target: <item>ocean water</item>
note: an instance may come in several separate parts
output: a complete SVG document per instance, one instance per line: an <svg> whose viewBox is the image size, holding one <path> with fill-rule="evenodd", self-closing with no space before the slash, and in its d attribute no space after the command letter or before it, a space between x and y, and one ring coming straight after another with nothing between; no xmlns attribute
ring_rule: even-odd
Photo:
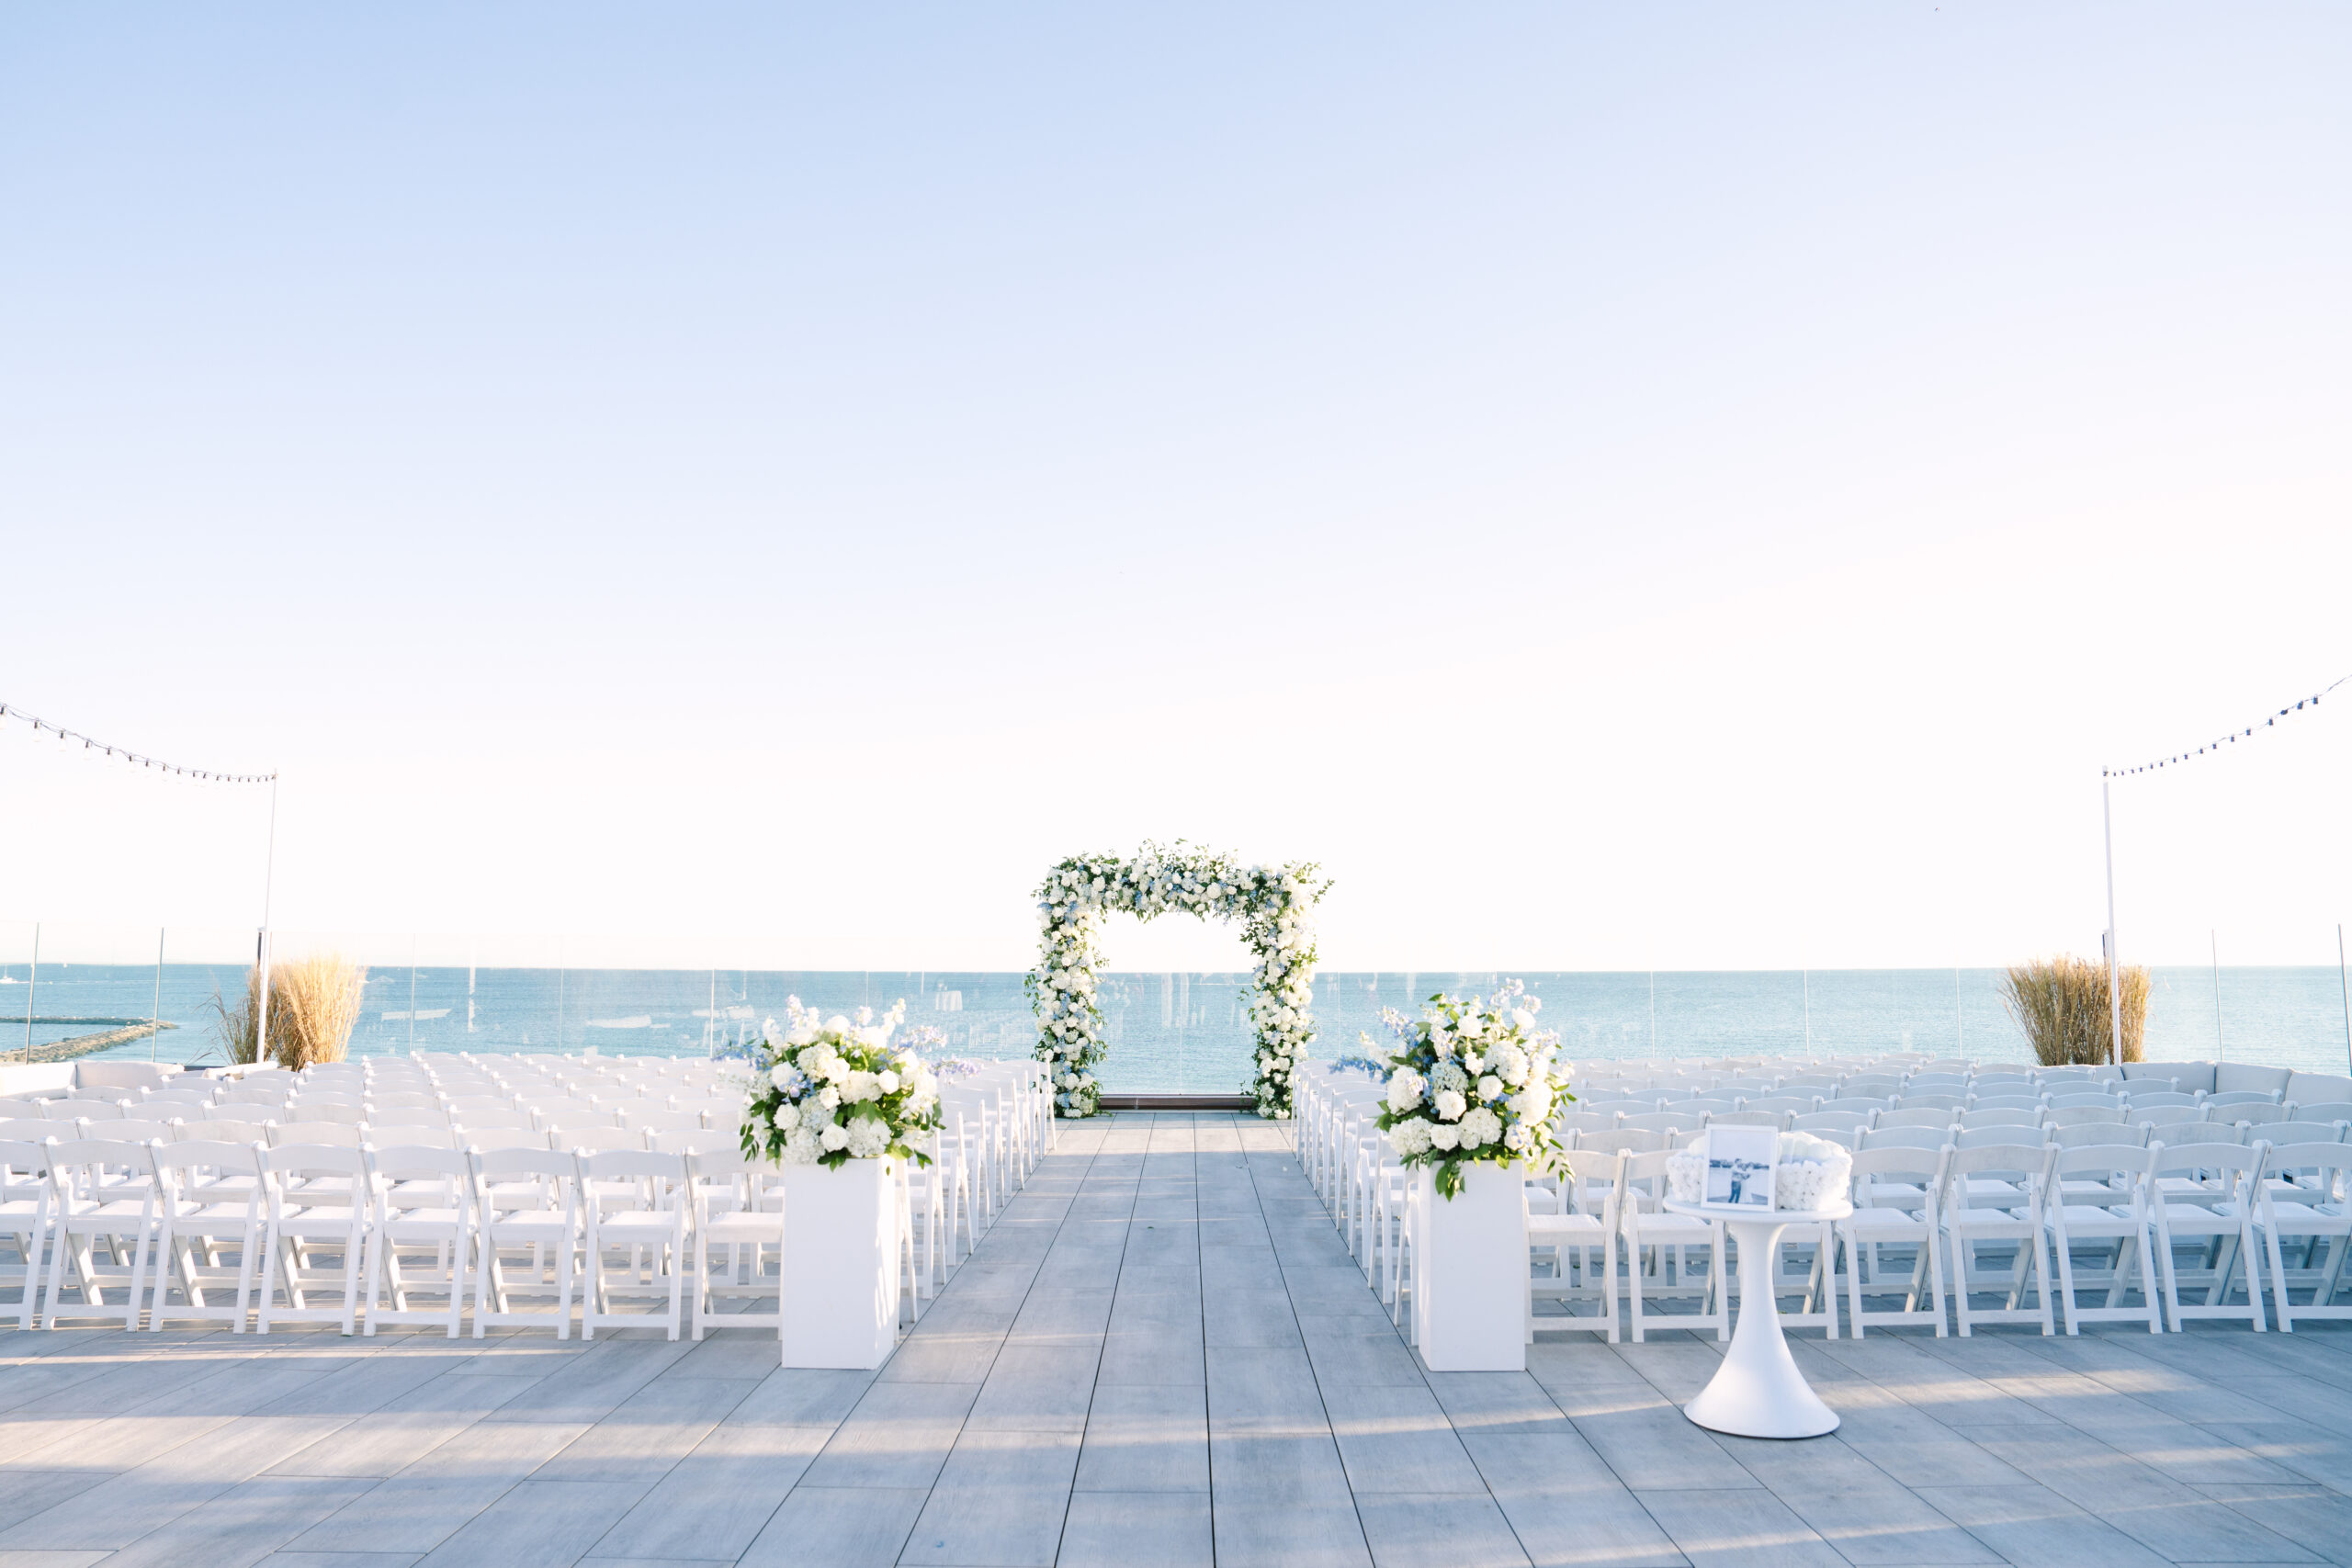
<svg viewBox="0 0 2352 1568"><path fill-rule="evenodd" d="M794 996L829 1013L906 1000L908 1023L939 1027L951 1055L996 1058L1028 1055L1036 1035L1020 973L401 967L370 969L352 1054L452 1050L684 1055L729 1054ZM1322 974L1315 982L1318 1059L1356 1050L1361 1030L1380 1036L1383 1007L1412 1011L1433 992L1491 994L1506 977L1522 978L1573 1059L1911 1050L2021 1062L2031 1055L1998 998L1999 970L1787 971ZM2351 1062L2340 976L2335 968L2157 968L2147 1049L2150 1059L2233 1059L2342 1073ZM43 1043L107 1027L91 1020L145 1020L153 1010L177 1027L107 1054L183 1062L221 1060L211 999L242 985L242 965L44 964L33 987L21 962L0 972L0 1061L29 1037ZM1237 1092L1250 1073L1250 1045L1244 973L1107 973L1101 979L1110 1050L1102 1078L1113 1091Z"/></svg>

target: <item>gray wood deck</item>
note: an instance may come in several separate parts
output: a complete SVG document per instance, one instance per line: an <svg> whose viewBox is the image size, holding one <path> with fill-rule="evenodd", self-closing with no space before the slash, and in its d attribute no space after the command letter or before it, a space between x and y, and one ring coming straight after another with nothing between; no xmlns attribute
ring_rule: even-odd
<svg viewBox="0 0 2352 1568"><path fill-rule="evenodd" d="M1546 1339L1525 1374L1427 1375L1390 1326L1272 1125L1223 1114L1157 1114L1074 1128L879 1374L777 1371L773 1337L729 1332L696 1345L634 1336L559 1345L539 1333L454 1343L429 1333L347 1341L330 1331L247 1337L85 1330L0 1334L0 1565L274 1564L280 1568L404 1568L408 1564L979 1565L1657 1563L2064 1564L2352 1562L2352 1332L2106 1332L2072 1340L2012 1330L1939 1341L1917 1332L1795 1346L1803 1365L1846 1424L1836 1437L1794 1445L1717 1438L1679 1414L1716 1362L1713 1343L1670 1333L1640 1347Z"/></svg>

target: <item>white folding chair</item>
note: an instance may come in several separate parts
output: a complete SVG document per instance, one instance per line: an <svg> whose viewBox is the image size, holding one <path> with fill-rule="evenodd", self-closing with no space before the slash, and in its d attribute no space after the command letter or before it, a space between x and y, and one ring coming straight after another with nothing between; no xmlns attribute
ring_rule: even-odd
<svg viewBox="0 0 2352 1568"><path fill-rule="evenodd" d="M1558 1212L1538 1212L1530 1201L1526 1222L1531 1252L1549 1251L1552 1275L1537 1280L1531 1267L1527 1332L1531 1343L1538 1331L1565 1329L1604 1333L1609 1343L1619 1343L1620 1328L1616 1302L1616 1242L1619 1232L1618 1202L1626 1155L1588 1156L1588 1166L1601 1173L1583 1179L1584 1190L1604 1191L1599 1211L1571 1212L1564 1201ZM1563 1313L1537 1316L1534 1304L1538 1296L1561 1301ZM1591 1301L1597 1311L1587 1316L1568 1308L1573 1301ZM1396 1268L1392 1265L1389 1298L1394 1302Z"/></svg>
<svg viewBox="0 0 2352 1568"><path fill-rule="evenodd" d="M2045 1336L2056 1332L2042 1211L2042 1179L2054 1150L2042 1145L1992 1144L1952 1150L1940 1199L1943 1239L1952 1275L1954 1316L1960 1337L1970 1337L1977 1322L2039 1324ZM2006 1274L1979 1263L1979 1247L2008 1247L2013 1260ZM2005 1304L1996 1308L1976 1308L1974 1293L2005 1292ZM2030 1284L2036 1302L2032 1308L2022 1304Z"/></svg>
<svg viewBox="0 0 2352 1568"><path fill-rule="evenodd" d="M2162 1295L2152 1258L2148 1212L2152 1159L2149 1151L2126 1145L2093 1145L2052 1151L2043 1213L2058 1270L2058 1292L2068 1336L2078 1335L2082 1322L2144 1321L2151 1334L2162 1332ZM2075 1255L2081 1249L2092 1250L2099 1258L2094 1269L2079 1275ZM2136 1309L2123 1303L2136 1266L2143 1303ZM2104 1292L2100 1305L2082 1306L2077 1292L2084 1290Z"/></svg>
<svg viewBox="0 0 2352 1568"><path fill-rule="evenodd" d="M1936 1195L1942 1191L1951 1151L1948 1145L1934 1151L1896 1145L1856 1152L1852 1167L1852 1214L1834 1226L1845 1252L1849 1326L1854 1338L1861 1339L1869 1324L1889 1326L1931 1324L1938 1337L1946 1337L1939 1226ZM1910 1272L1903 1285L1903 1305L1890 1309L1866 1307L1864 1295L1892 1293L1886 1281L1896 1277L1883 1262L1883 1248L1907 1248L1914 1254Z"/></svg>
<svg viewBox="0 0 2352 1568"><path fill-rule="evenodd" d="M12 1280L20 1285L18 1327L29 1330L36 1321L40 1293L42 1260L50 1235L53 1191L49 1175L47 1144L20 1139L0 1140L0 1234L11 1237L19 1259L18 1266L0 1274L0 1284Z"/></svg>
<svg viewBox="0 0 2352 1568"><path fill-rule="evenodd" d="M544 1326L552 1321L558 1340L568 1338L579 1227L578 1168L574 1156L537 1145L470 1150L481 1255L475 1276L474 1337L480 1339L491 1325ZM539 1297L553 1293L554 1311L520 1311L513 1304L515 1297ZM527 1265L507 1255L528 1248Z"/></svg>
<svg viewBox="0 0 2352 1568"><path fill-rule="evenodd" d="M269 1213L263 1280L256 1315L257 1331L267 1334L275 1320L336 1322L345 1337L355 1333L366 1244L369 1183L364 1157L360 1149L319 1143L288 1143L261 1151L262 1172ZM341 1303L335 1306L312 1306L311 1297L340 1287ZM283 1290L287 1305L277 1306L277 1292ZM340 1261L332 1265L322 1260L331 1254Z"/></svg>
<svg viewBox="0 0 2352 1568"><path fill-rule="evenodd" d="M470 1163L466 1155L446 1147L398 1145L365 1148L370 1213L366 1267L368 1280L366 1337L374 1337L379 1323L445 1324L448 1338L459 1337L469 1262L477 1237ZM421 1279L403 1270L402 1256L430 1247L435 1256L431 1272ZM412 1293L442 1293L446 1303L438 1308L411 1306Z"/></svg>
<svg viewBox="0 0 2352 1568"><path fill-rule="evenodd" d="M694 1209L694 1298L692 1338L700 1341L708 1326L782 1329L781 1280L784 1208L782 1187L765 1162L746 1159L739 1147L712 1147L688 1156ZM718 1311L721 1301L774 1303L773 1310ZM715 1248L725 1249L718 1273L713 1271L711 1255Z"/></svg>
<svg viewBox="0 0 2352 1568"><path fill-rule="evenodd" d="M233 1333L243 1333L249 1323L256 1275L265 1253L267 1207L256 1143L187 1140L153 1145L151 1154L158 1191L159 1221L154 1283L149 1312L150 1328L160 1333L168 1318L230 1323ZM208 1290L216 1297L233 1294L233 1302L207 1299ZM179 1292L179 1305L171 1302L175 1283ZM233 1249L233 1265L222 1259Z"/></svg>
<svg viewBox="0 0 2352 1568"><path fill-rule="evenodd" d="M2291 1187L2265 1180L2256 1211L2256 1226L2264 1238L2271 1275L2274 1309L2281 1332L2291 1333L2297 1320L2352 1319L2352 1303L2336 1304L2335 1298L2344 1290L2348 1237L2352 1237L2352 1146L2339 1142L2273 1145L2267 1163L2272 1171L2293 1171L2300 1179ZM2290 1286L2310 1291L2308 1305L2292 1305ZM2289 1243L2298 1243L2299 1266L2290 1272L2285 1254Z"/></svg>
<svg viewBox="0 0 2352 1568"><path fill-rule="evenodd" d="M2174 1331L2182 1331L2186 1318L2245 1318L2256 1333L2266 1327L2253 1224L2267 1145L2203 1143L2175 1146L2151 1145L2151 1209L2166 1305ZM2205 1299L2184 1306L2179 1298L2184 1280L2192 1291L2202 1285ZM2233 1285L2242 1280L2247 1295L2244 1307L2228 1304ZM2177 1249L2192 1243L2197 1256L2189 1269L2181 1268Z"/></svg>
<svg viewBox="0 0 2352 1568"><path fill-rule="evenodd" d="M1722 1287L1726 1257L1724 1228L1721 1221L1673 1213L1657 1207L1667 1192L1667 1163L1672 1151L1625 1154L1619 1170L1619 1213L1624 1252L1633 1342L1645 1343L1647 1301L1653 1297L1693 1299L1699 1303L1695 1313L1659 1314L1659 1326L1679 1329L1713 1328L1719 1341L1730 1337L1729 1293ZM1693 1247L1705 1250L1708 1266L1704 1278L1696 1278L1690 1257Z"/></svg>
<svg viewBox="0 0 2352 1568"><path fill-rule="evenodd" d="M106 1289L118 1284L125 1291L125 1304L119 1313L126 1329L136 1329L140 1322L148 1247L157 1205L148 1145L85 1138L51 1142L47 1146L53 1234L46 1319L52 1329L65 1314L63 1297L66 1271L70 1264L87 1311L71 1315L119 1315L105 1301ZM144 1170L147 1179L133 1185L121 1180L126 1172ZM96 1252L103 1243L108 1260L100 1264Z"/></svg>
<svg viewBox="0 0 2352 1568"><path fill-rule="evenodd" d="M585 1270L582 1319L583 1339L593 1339L596 1326L641 1327L662 1325L673 1341L680 1337L685 1258L685 1229L691 1201L686 1190L684 1157L633 1148L576 1155L586 1213ZM614 1299L626 1296L667 1300L667 1309L636 1314L614 1310ZM620 1271L607 1255L625 1250L629 1261Z"/></svg>

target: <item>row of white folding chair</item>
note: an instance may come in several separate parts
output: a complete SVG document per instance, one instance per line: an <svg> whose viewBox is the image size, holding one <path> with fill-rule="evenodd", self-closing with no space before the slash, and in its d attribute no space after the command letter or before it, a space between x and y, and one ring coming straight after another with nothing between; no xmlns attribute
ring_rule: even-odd
<svg viewBox="0 0 2352 1568"><path fill-rule="evenodd" d="M690 1165L716 1163L729 1180L746 1168L738 1150L694 1156L621 1150L577 1155L534 1149L465 1152L404 1145L355 1149L315 1144L286 1145L78 1140L72 1143L0 1143L0 1233L14 1234L20 1259L20 1324L70 1315L62 1295L69 1265L91 1313L139 1325L153 1249L152 1326L186 1317L232 1322L241 1332L250 1313L263 1333L277 1320L337 1322L349 1334L365 1303L368 1334L380 1323L440 1322L457 1335L469 1254L479 1248L485 1270L477 1280L477 1336L490 1321L512 1321L496 1253L502 1240L526 1239L543 1248L557 1235L543 1204L518 1202L517 1192L552 1174L571 1185L563 1201L560 1235L575 1237L587 1270L580 1297L583 1336L598 1326L664 1325L676 1338L684 1274L685 1184ZM429 1243L438 1251L433 1281L446 1304L426 1311L408 1305L418 1281L403 1273L401 1254ZM226 1237L238 1251L233 1307L206 1301L207 1290L225 1291L229 1276L217 1262ZM616 1295L668 1294L668 1311L650 1315L616 1313ZM46 1314L37 1307L44 1235L51 1238ZM558 1268L568 1303L574 1246L564 1245ZM339 1298L336 1306L314 1307L307 1298L323 1290ZM117 1283L126 1294L119 1314L103 1299ZM605 1255L624 1247L632 1259L624 1271ZM144 1164L151 1179L126 1181L124 1173ZM650 1284L637 1278L648 1255L655 1265ZM569 1308L555 1319L560 1337L568 1333ZM318 1265L320 1252L337 1254L339 1267ZM103 1242L110 1262L95 1259Z"/></svg>
<svg viewBox="0 0 2352 1568"><path fill-rule="evenodd" d="M1945 1145L1938 1206L1941 1244L1949 1259L1955 1319L1963 1337L1977 1322L2023 1321L2054 1332L2053 1306L2063 1308L2069 1334L2084 1321L2140 1321L2157 1331L2167 1314L2176 1331L2190 1317L2245 1318L2256 1331L2264 1326L2252 1218L2269 1145L2215 1143L2172 1145L2152 1141L2143 1151L2125 1144ZM2074 1255L2087 1244L2110 1259L2087 1283L2078 1278ZM2010 1251L2007 1273L1979 1267L1975 1249L1987 1243ZM1992 1291L2006 1297L1996 1309L1975 1308L1972 1296ZM2134 1267L2143 1304L2135 1308L2122 1303ZM2177 1255L2184 1243L2196 1246L2200 1260L2183 1271ZM2086 1308L2077 1298L2082 1289L2104 1290L2104 1303ZM2205 1291L2202 1301L2181 1302L2183 1281ZM2229 1297L2236 1281L2245 1286L2245 1303L2233 1306Z"/></svg>
<svg viewBox="0 0 2352 1568"><path fill-rule="evenodd" d="M1890 1214L1862 1216L1854 1222L1875 1250L1888 1243L1890 1224L1905 1227L1904 1235L1917 1245L1921 1236L1922 1214L1933 1213L1941 1234L1958 1230L1968 1238L1968 1248L1954 1247L1957 1269L1973 1269L1972 1252L1979 1242L2017 1242L2032 1225L2008 1213L1983 1212L2022 1204L2033 1206L2032 1224L2049 1224L2067 1230L2072 1241L2110 1240L2133 1234L2100 1219L2092 1212L2118 1201L2127 1206L2135 1201L2129 1189L2118 1192L2098 1182L2061 1182L2069 1202L2050 1207L2067 1211L2052 1217L2042 1210L2039 1186L2045 1159L2062 1173L2130 1168L2157 1156L2142 1153L2145 1137L2109 1139L2103 1129L2091 1131L2080 1152L2056 1145L2027 1145L2028 1154L1999 1128L1959 1135L1972 1149L1957 1152L1933 1129L1897 1129L1864 1135L1865 1149L1858 1155L1857 1201L1866 1208L1888 1208ZM1655 1160L1663 1168L1668 1139L1659 1133L1625 1132L1583 1135L1574 1145L1580 1169L1570 1211L1588 1214L1617 1204L1614 1178L1594 1179L1595 1160ZM1958 1200L1939 1187L1916 1183L1888 1184L1883 1171L1909 1165L1939 1185L1949 1178L1938 1162L1947 1156L1959 1159L1967 1190ZM1917 1306L1917 1280L1911 1296L1894 1318L1866 1318L1859 1300L1850 1303L1855 1321L1923 1322L1922 1313L1940 1322L1940 1269L1921 1274L1937 1300L1931 1313ZM1984 1173L2008 1169L2020 1163L2030 1166L2027 1187ZM2031 1272L2029 1258L2021 1258L2013 1266L2019 1281L2030 1278L2038 1295L2046 1271ZM2071 1250L2062 1260L2062 1293L2072 1301ZM2218 1203L2226 1210L2230 1200L2199 1190L2199 1205ZM2111 1300L2107 1310L2084 1309L2078 1320L2095 1320L2115 1306ZM2122 1309L2114 1314L2138 1320L2151 1310ZM2017 1281L2012 1282L2005 1314L2018 1304ZM1962 1314L1963 1325L1986 1317L1981 1310ZM2265 1192L2291 1196L2296 1189L2270 1187ZM1950 1211L1956 1200L1966 1212L1954 1221ZM1637 1205L1625 1216L1638 1224L1643 1206ZM2033 1322L2041 1320L2041 1305L2027 1310ZM2196 1224L2184 1220L2181 1234L2196 1232ZM1981 1290L1982 1271L1971 1277ZM2131 1252L2125 1247L2121 1262L2129 1264ZM2069 1310L2070 1331L2078 1315ZM2155 1298L2143 1292L2143 1304ZM2073 1203L2075 1198L2097 1201Z"/></svg>

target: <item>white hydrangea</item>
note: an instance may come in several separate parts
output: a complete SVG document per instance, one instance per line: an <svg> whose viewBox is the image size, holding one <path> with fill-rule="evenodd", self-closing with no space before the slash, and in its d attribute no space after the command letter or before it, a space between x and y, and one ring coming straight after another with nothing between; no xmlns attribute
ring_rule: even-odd
<svg viewBox="0 0 2352 1568"><path fill-rule="evenodd" d="M848 1126L847 1148L852 1156L858 1158L872 1158L882 1154L890 1141L889 1129L886 1123L870 1118L858 1118Z"/></svg>
<svg viewBox="0 0 2352 1568"><path fill-rule="evenodd" d="M1409 1159L1429 1150L1431 1145L1432 1125L1424 1119L1417 1118L1397 1122L1387 1134L1393 1148L1401 1159Z"/></svg>
<svg viewBox="0 0 2352 1568"><path fill-rule="evenodd" d="M1411 1110L1420 1102L1426 1085L1422 1077L1409 1067L1399 1067L1390 1075L1386 1101L1392 1111L1401 1114Z"/></svg>

